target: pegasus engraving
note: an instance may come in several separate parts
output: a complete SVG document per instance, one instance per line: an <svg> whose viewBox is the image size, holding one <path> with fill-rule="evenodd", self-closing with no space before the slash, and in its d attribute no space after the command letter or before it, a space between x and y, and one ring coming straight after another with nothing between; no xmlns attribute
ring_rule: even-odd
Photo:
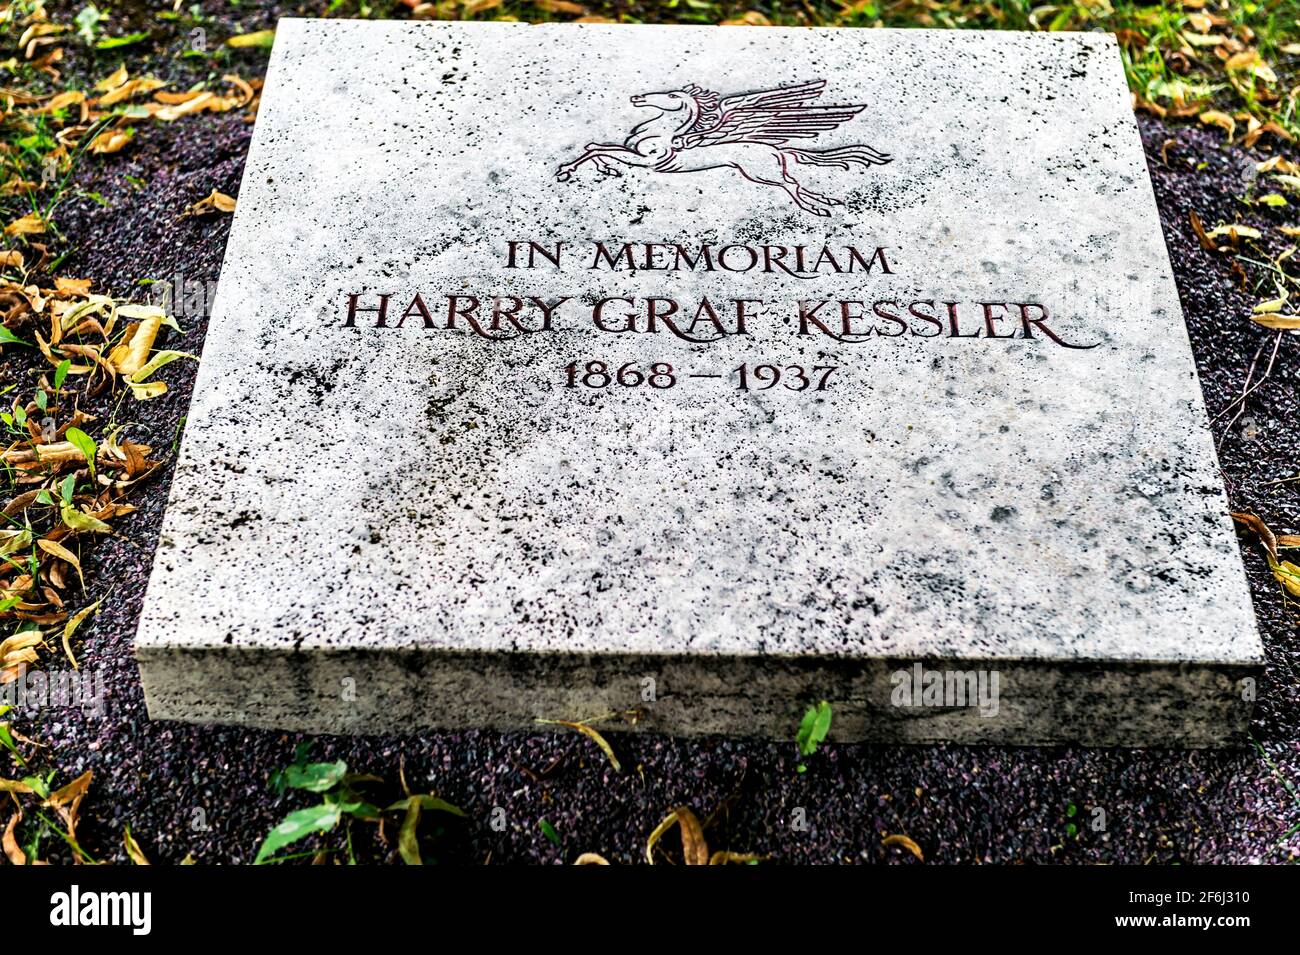
<svg viewBox="0 0 1300 955"><path fill-rule="evenodd" d="M603 176L622 176L617 164L645 168L662 173L685 173L730 167L752 182L782 188L799 207L818 216L830 216L832 207L844 205L842 200L812 191L795 176L796 164L848 169L889 163L892 157L864 144L812 150L789 145L791 141L811 140L846 123L863 110L865 105L814 105L826 86L824 79L798 85L719 98L718 94L692 84L680 89L631 96L633 106L655 109L657 114L634 128L623 144L589 143L580 157L558 167L558 181L569 181L580 166L592 162Z"/></svg>

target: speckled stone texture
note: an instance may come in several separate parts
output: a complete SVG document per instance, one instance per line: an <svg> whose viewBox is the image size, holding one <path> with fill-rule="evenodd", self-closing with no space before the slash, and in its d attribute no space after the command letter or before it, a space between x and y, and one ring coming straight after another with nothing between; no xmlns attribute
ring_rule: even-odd
<svg viewBox="0 0 1300 955"><path fill-rule="evenodd" d="M575 719L638 706L641 726L668 732L789 736L789 714L810 699L833 701L836 739L1215 745L1240 738L1262 653L1116 46L1107 36L281 20L136 647L153 717L350 733L427 726L528 727L537 716ZM671 102L630 98L695 86L704 131L741 103L727 97L825 80L820 96L749 117L744 144L694 144L684 128L657 170L613 153L571 169L589 143L617 144ZM992 717L973 707L896 707L893 674L919 662L929 669L997 672L1001 703ZM596 244L673 243L715 256L715 269L686 268L661 246L649 269L594 257ZM674 367L672 386L584 384L587 362ZM807 248L803 274L721 266L726 246L732 263ZM648 298L677 302L670 319L648 329ZM508 249L511 241L561 249L554 262ZM836 366L821 391L790 369ZM492 299L523 308L492 324ZM766 391L759 367L774 365L784 378ZM719 321L691 324L704 298ZM532 299L556 304L548 328ZM735 299L751 300L739 335Z"/></svg>

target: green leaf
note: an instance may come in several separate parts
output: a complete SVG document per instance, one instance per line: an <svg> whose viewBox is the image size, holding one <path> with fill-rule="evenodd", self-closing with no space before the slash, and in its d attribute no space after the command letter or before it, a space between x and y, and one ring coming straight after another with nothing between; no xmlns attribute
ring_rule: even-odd
<svg viewBox="0 0 1300 955"><path fill-rule="evenodd" d="M148 38L149 34L145 32L136 32L127 35L116 37L106 37L98 41L95 45L97 50L109 50L132 45Z"/></svg>
<svg viewBox="0 0 1300 955"><path fill-rule="evenodd" d="M398 841L398 848L400 856L407 865L423 865L418 842L418 826L421 814L421 807L418 800L408 800L409 804L406 808L406 814L399 832Z"/></svg>
<svg viewBox="0 0 1300 955"><path fill-rule="evenodd" d="M344 811L339 804L322 803L310 807L292 812L268 834L258 851L254 864L262 864L277 851L314 833L332 831L338 824Z"/></svg>
<svg viewBox="0 0 1300 955"><path fill-rule="evenodd" d="M61 520L70 528L77 531L111 533L112 529L107 523L81 511L70 504L64 504L61 508Z"/></svg>
<svg viewBox="0 0 1300 955"><path fill-rule="evenodd" d="M800 754L804 756L810 756L816 752L818 745L826 739L832 722L832 711L829 703L824 700L807 710L800 724L796 738Z"/></svg>
<svg viewBox="0 0 1300 955"><path fill-rule="evenodd" d="M543 818L539 820L539 827L546 838L556 846L561 846L561 839L560 835L553 825L547 819Z"/></svg>
<svg viewBox="0 0 1300 955"><path fill-rule="evenodd" d="M75 474L70 474L59 484L59 489L61 500L66 504L70 504L72 500L75 489Z"/></svg>
<svg viewBox="0 0 1300 955"><path fill-rule="evenodd" d="M337 786L347 773L347 763L341 760L330 763L315 763L292 765L284 770L281 779L284 787L322 793Z"/></svg>
<svg viewBox="0 0 1300 955"><path fill-rule="evenodd" d="M65 381L70 369L71 363L71 359L63 359L56 368L53 381L55 390L60 390L64 381Z"/></svg>
<svg viewBox="0 0 1300 955"><path fill-rule="evenodd" d="M71 427L65 433L65 438L73 444L83 455L87 462L92 479L95 475L96 442L87 434L79 428Z"/></svg>

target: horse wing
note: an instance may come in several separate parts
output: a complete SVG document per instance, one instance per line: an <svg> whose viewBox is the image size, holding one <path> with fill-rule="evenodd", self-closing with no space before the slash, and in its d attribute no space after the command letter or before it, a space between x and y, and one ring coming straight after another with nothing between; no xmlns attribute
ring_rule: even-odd
<svg viewBox="0 0 1300 955"><path fill-rule="evenodd" d="M864 106L814 106L810 103L821 95L826 81L815 81L792 87L730 96L719 102L719 118L712 127L683 134L680 148L736 142L759 142L774 145L781 145L792 139L810 139L835 128L857 115Z"/></svg>

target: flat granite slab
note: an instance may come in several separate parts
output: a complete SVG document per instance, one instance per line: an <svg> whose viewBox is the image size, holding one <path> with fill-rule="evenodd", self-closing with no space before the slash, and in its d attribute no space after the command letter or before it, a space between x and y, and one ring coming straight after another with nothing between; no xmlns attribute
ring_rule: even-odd
<svg viewBox="0 0 1300 955"><path fill-rule="evenodd" d="M808 702L830 700L836 739L1215 745L1241 738L1263 655L1115 40L1109 35L281 20L136 646L152 717L335 732L407 731L416 726L529 728L537 717L576 719L637 708L642 729L789 737Z"/></svg>

